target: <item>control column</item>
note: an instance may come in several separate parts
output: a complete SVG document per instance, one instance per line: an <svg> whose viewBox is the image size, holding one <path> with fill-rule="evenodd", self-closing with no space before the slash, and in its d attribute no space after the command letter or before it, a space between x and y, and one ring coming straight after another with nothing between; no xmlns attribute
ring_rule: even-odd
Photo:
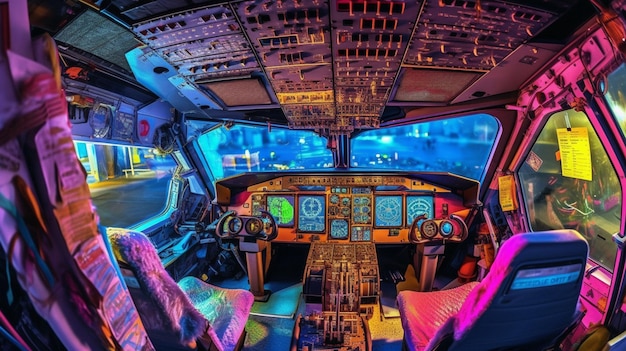
<svg viewBox="0 0 626 351"><path fill-rule="evenodd" d="M252 292L256 301L267 302L272 292L264 289L264 278L270 263L271 255L268 253L271 252L270 246L270 242L247 237L240 237L239 251L245 252L246 256L247 270L250 287L250 292Z"/></svg>

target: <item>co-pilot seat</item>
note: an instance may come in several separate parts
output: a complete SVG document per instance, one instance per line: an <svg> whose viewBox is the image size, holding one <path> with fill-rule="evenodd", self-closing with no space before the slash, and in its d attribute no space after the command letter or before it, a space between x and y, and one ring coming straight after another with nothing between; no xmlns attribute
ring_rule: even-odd
<svg viewBox="0 0 626 351"><path fill-rule="evenodd" d="M588 251L587 241L577 232L572 230L557 230L542 232L515 234L503 244L488 274L480 283L474 282L452 289L432 292L403 291L398 294L397 301L404 333L404 347L409 350L541 350L557 342L581 315L578 309L578 302Z"/></svg>
<svg viewBox="0 0 626 351"><path fill-rule="evenodd" d="M107 228L107 234L112 248L126 281L143 323L147 330L153 344L157 350L188 350L192 349L229 351L241 349L245 336L245 327L254 299L251 292L241 289L224 289L206 283L194 277L185 277L176 283L166 271L151 241L141 232L118 228Z"/></svg>

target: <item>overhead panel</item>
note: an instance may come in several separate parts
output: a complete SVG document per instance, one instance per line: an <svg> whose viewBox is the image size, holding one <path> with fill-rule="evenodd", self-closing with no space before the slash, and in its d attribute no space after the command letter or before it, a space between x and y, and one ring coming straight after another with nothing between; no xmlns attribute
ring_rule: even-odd
<svg viewBox="0 0 626 351"><path fill-rule="evenodd" d="M492 1L456 0L427 0L409 50L403 63L407 65L430 66L485 71L492 69L518 46L536 34L555 18L555 14L534 8Z"/></svg>
<svg viewBox="0 0 626 351"><path fill-rule="evenodd" d="M513 90L536 69L532 62L541 63L541 47L534 45L530 51L517 49L521 46L531 48L532 41L572 5L572 0L480 0L325 0L268 1L250 0L217 2L155 0L151 1L111 0L120 17L132 20L133 31L149 48L134 63L142 69L135 72L140 80L152 82L153 91L169 91L145 76L164 76L180 97L192 102L194 108L209 116L217 110L246 112L232 115L259 121L271 119L270 114L280 115L277 120L285 119L290 128L315 130L322 135L348 135L359 129L378 128L386 106L404 106L408 108L437 105L443 106L488 96L508 89ZM148 59L154 53L164 62L159 66L141 65L139 61ZM487 85L495 80L500 82L497 89ZM512 74L519 75L514 79L501 78Z"/></svg>
<svg viewBox="0 0 626 351"><path fill-rule="evenodd" d="M212 96L218 95L202 87L201 83L218 79L242 78L260 70L257 60L230 7L222 5L191 10L158 19L140 23L132 27L140 39L171 64L184 79L190 84ZM244 104L248 104L245 98L239 101Z"/></svg>
<svg viewBox="0 0 626 351"><path fill-rule="evenodd" d="M470 83L469 78L477 78L493 69L506 59L517 47L527 41L556 19L556 13L525 5L492 1L456 0L427 0L403 62L402 78L392 101L424 101L448 103ZM476 75L461 74L460 79L447 82L446 88L451 94L439 94L436 90L441 88L437 83L431 92L428 86L416 91L414 78L416 74L425 77L433 74L428 71L417 73L416 68L433 68L476 72ZM450 77L456 76L451 72ZM441 101L440 97L447 98Z"/></svg>
<svg viewBox="0 0 626 351"><path fill-rule="evenodd" d="M410 41L421 5L421 1L375 1L353 0L335 0L330 2L332 24L334 84L336 102L337 124L334 128L341 133L349 133L354 129L375 128L379 127L379 118L388 99L405 51Z"/></svg>
<svg viewBox="0 0 626 351"><path fill-rule="evenodd" d="M256 51L291 128L319 129L327 129L336 123L335 97L333 93L333 83L332 60L329 14L326 3L316 0L303 0L299 1L285 1L265 2L261 4L257 1L244 1L234 6L253 47Z"/></svg>

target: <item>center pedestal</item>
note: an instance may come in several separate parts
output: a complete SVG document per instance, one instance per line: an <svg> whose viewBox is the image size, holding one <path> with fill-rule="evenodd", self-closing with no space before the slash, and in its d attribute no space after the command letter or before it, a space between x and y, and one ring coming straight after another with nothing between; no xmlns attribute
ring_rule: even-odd
<svg viewBox="0 0 626 351"><path fill-rule="evenodd" d="M303 351L314 350L371 350L371 338L367 322L371 317L379 302L380 292L380 284L378 264L375 245L371 243L351 243L347 244L329 243L312 243L309 251L303 279L303 294L306 305L305 314L298 317L294 333L294 346Z"/></svg>

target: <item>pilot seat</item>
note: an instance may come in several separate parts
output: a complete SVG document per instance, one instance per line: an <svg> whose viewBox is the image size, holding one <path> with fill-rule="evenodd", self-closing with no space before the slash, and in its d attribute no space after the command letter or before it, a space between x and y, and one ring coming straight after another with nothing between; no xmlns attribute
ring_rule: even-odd
<svg viewBox="0 0 626 351"><path fill-rule="evenodd" d="M245 338L245 327L255 297L249 291L241 289L224 289L207 283L197 278L189 276L182 279L177 284L164 268L156 250L151 241L141 232L118 228L107 228L107 234L113 251L144 325L153 344L157 350L189 350L193 349L215 351L232 351L241 349Z"/></svg>
<svg viewBox="0 0 626 351"><path fill-rule="evenodd" d="M587 241L577 232L570 229L517 234L508 239L501 247L487 276L480 282L472 282L452 289L430 292L400 291L397 297L397 301L404 333L404 348L410 350L543 350L558 344L582 317L578 303L588 251Z"/></svg>

